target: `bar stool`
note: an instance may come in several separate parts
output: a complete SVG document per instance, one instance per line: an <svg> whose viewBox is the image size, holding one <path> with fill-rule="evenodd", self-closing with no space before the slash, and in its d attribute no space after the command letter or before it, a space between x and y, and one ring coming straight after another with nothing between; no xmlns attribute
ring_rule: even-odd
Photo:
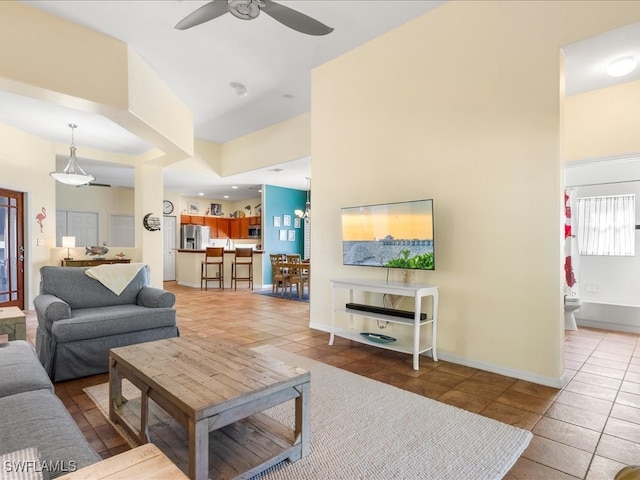
<svg viewBox="0 0 640 480"><path fill-rule="evenodd" d="M237 281L248 281L252 291L253 289L253 248L236 248L234 260L232 264L232 282L234 285L234 290L237 290ZM247 266L247 276L243 277L239 276L239 267L244 267Z"/></svg>
<svg viewBox="0 0 640 480"><path fill-rule="evenodd" d="M218 281L220 289L224 289L224 247L206 247L205 258L201 263L201 289L204 282L204 289L207 290L209 281ZM209 265L217 266L218 268L216 276L212 277L209 276Z"/></svg>

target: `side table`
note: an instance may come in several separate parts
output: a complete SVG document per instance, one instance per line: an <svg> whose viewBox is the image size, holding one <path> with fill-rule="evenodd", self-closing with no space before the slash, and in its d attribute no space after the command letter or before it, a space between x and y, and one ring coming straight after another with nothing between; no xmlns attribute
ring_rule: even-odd
<svg viewBox="0 0 640 480"><path fill-rule="evenodd" d="M0 334L8 334L9 341L16 340L26 340L26 315L17 307L5 307L0 309Z"/></svg>

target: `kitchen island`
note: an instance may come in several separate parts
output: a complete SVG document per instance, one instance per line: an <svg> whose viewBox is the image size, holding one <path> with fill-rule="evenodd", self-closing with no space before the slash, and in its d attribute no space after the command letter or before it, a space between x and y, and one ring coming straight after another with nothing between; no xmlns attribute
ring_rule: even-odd
<svg viewBox="0 0 640 480"><path fill-rule="evenodd" d="M195 288L200 288L201 282L201 263L205 258L205 250L178 249L176 257L176 280L179 285ZM263 268L262 264L264 251L260 250L254 250L253 255L253 267L254 289L258 289L263 287ZM224 255L224 284L225 288L231 288L231 266L235 257L235 250L225 250ZM217 289L217 282L210 281L209 289ZM239 282L238 288L247 288L248 282Z"/></svg>

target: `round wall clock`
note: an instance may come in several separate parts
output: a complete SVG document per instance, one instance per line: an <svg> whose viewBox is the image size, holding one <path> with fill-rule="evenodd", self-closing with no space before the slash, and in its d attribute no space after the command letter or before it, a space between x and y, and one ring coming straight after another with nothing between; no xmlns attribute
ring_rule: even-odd
<svg viewBox="0 0 640 480"><path fill-rule="evenodd" d="M163 214L167 215L172 213L174 209L174 207L171 201L167 200L164 200L163 203Z"/></svg>

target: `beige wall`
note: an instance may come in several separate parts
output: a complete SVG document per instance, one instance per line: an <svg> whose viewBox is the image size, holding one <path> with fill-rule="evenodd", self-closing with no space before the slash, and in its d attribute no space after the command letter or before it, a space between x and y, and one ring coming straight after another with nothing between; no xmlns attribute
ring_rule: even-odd
<svg viewBox="0 0 640 480"><path fill-rule="evenodd" d="M114 187L101 187L77 188L56 182L56 210L99 212L99 231L98 246L107 241L108 246L118 246L109 241L109 215L113 214L128 215L134 215L134 190L130 188Z"/></svg>
<svg viewBox="0 0 640 480"><path fill-rule="evenodd" d="M306 113L231 141L222 145L222 166L221 175L226 176L241 173L276 164L299 159L308 156L310 151L310 114Z"/></svg>
<svg viewBox="0 0 640 480"><path fill-rule="evenodd" d="M32 308L33 299L39 290L40 275L39 270L41 266L49 264L50 249L55 246L55 234L56 222L55 185L48 172L55 170L55 158L51 148L51 143L6 125L0 123L0 187L26 193L25 214L25 285L26 289L25 308ZM43 222L43 231L41 232L35 216L40 212L42 207L45 208L47 216ZM40 246L36 243L43 239L44 245Z"/></svg>
<svg viewBox="0 0 640 480"><path fill-rule="evenodd" d="M583 160L593 158L612 157L633 154L640 152L640 87L640 80L594 91L567 97L565 104L565 123L564 156L565 161Z"/></svg>
<svg viewBox="0 0 640 480"><path fill-rule="evenodd" d="M329 279L336 277L364 277L385 280L385 270L341 266L339 207L431 197L435 200L436 272L418 272L415 280L440 285L439 342L441 357L548 384L559 385L563 374L562 346L561 221L562 162L560 156L560 46L640 19L640 3L630 2L451 2L313 71L311 131L313 194L312 258L322 260L314 270L310 323L326 329L331 319Z"/></svg>

